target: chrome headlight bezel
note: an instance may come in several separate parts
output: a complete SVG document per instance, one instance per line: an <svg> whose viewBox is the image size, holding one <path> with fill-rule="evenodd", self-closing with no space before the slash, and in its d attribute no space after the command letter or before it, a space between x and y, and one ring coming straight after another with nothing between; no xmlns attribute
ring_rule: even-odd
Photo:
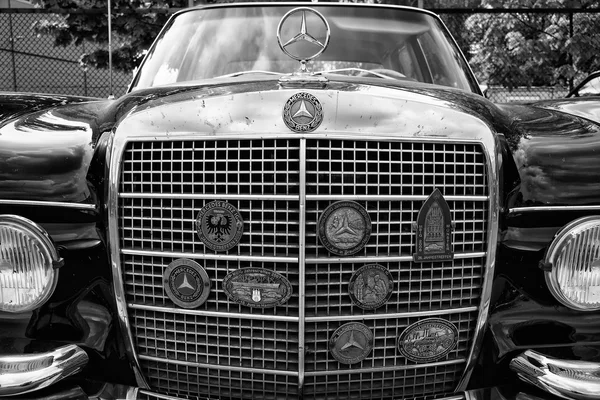
<svg viewBox="0 0 600 400"><path fill-rule="evenodd" d="M16 215L0 215L0 261L5 260L5 266L0 262L0 290L3 291L10 274L21 274L22 277L12 278L13 284L20 279L28 280L34 292L30 300L22 304L10 304L0 296L0 312L19 313L31 311L39 307L47 301L54 292L58 281L58 267L63 263L55 246L47 232L40 226L29 219ZM14 269L7 274L6 265ZM41 285L37 290L33 285ZM2 246L2 242L9 243Z"/></svg>
<svg viewBox="0 0 600 400"><path fill-rule="evenodd" d="M546 266L545 279L548 287L553 296L562 304L574 310L587 312L600 310L600 216L588 216L574 220L559 230L547 251L544 261ZM574 297L589 296L592 287L597 287L598 295L597 302L585 304L585 301L579 301ZM573 283L575 288L579 282L579 288L587 286L586 292L576 289L568 292L566 286L568 282ZM597 273L593 274L593 269L597 269Z"/></svg>

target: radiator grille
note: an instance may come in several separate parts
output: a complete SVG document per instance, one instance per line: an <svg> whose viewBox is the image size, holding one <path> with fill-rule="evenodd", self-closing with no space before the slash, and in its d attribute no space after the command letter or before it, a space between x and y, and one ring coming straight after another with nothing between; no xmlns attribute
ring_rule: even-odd
<svg viewBox="0 0 600 400"><path fill-rule="evenodd" d="M289 138L291 139L138 141L127 143L121 163L118 203L118 221L121 270L135 350L151 389L175 396L261 399L299 397L328 399L437 396L452 393L462 375L475 330L486 262L489 207L486 158L481 144ZM366 209L372 221L372 234L365 248L350 257L334 257L320 243L316 231L319 218L328 206L339 200L354 200ZM455 261L413 263L411 257L416 245L413 224L423 203L437 187L446 197L455 226L452 235ZM262 268L284 275L291 283L294 291L288 302L275 308L252 309L230 301L220 285L227 273L247 267ZM405 359L396 348L398 338L407 326L431 315L448 320L458 328L459 340L455 349L439 361L420 365ZM244 219L244 233L238 246L221 254L206 248L196 235L195 220L200 209L212 200L225 200L237 208ZM162 277L167 266L177 258L190 258L201 264L213 282L209 299L195 310L184 310L173 304L163 289ZM354 272L367 263L377 262L389 270L395 282L390 300L375 310L364 310L354 305L348 294L348 283ZM372 353L363 361L352 365L341 364L329 354L328 343L334 331L348 321L363 322L376 337Z"/></svg>

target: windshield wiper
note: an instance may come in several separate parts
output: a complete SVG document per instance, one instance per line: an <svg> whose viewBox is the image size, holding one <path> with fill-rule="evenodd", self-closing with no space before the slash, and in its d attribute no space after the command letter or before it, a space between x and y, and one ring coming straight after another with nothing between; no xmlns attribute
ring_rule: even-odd
<svg viewBox="0 0 600 400"><path fill-rule="evenodd" d="M278 72L259 70L247 70L245 71L241 71L229 74L227 74L215 77L216 78L220 78L235 77L250 74L257 74L278 75L282 75L282 74Z"/></svg>
<svg viewBox="0 0 600 400"><path fill-rule="evenodd" d="M364 74L368 74L376 76L380 78L387 79L397 79L404 76L400 73L392 70L382 69L381 70L387 73L393 74L398 76L398 78L393 77L384 73L378 72L374 70L369 70L361 68L353 67L343 68L327 70L313 72L312 75L321 75L329 73L333 73L334 74L340 72L358 72Z"/></svg>

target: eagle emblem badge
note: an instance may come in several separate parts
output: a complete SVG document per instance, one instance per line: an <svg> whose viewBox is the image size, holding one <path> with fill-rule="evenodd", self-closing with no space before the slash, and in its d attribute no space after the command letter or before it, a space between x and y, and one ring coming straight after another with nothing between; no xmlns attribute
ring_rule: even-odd
<svg viewBox="0 0 600 400"><path fill-rule="evenodd" d="M173 302L181 307L190 309L198 307L206 301L210 292L211 281L203 267L194 261L187 259L177 259L168 265L163 275L163 286L167 295Z"/></svg>
<svg viewBox="0 0 600 400"><path fill-rule="evenodd" d="M244 222L239 212L234 206L227 202L221 201L212 201L204 206L200 211L196 219L196 229L199 237L206 247L218 252L230 250L240 242L243 232Z"/></svg>

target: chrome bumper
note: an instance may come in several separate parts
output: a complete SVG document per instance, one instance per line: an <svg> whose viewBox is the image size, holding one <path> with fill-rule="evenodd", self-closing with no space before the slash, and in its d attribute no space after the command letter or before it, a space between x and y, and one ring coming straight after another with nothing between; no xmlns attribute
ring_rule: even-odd
<svg viewBox="0 0 600 400"><path fill-rule="evenodd" d="M88 363L88 356L82 349L75 345L67 345L58 348L50 352L35 354L0 356L0 396L12 396L29 392L44 388L80 371Z"/></svg>
<svg viewBox="0 0 600 400"><path fill-rule="evenodd" d="M598 399L600 395L600 363L554 359L531 350L527 350L510 361L510 368L516 372L521 380L532 384L552 394L566 399L579 400Z"/></svg>

